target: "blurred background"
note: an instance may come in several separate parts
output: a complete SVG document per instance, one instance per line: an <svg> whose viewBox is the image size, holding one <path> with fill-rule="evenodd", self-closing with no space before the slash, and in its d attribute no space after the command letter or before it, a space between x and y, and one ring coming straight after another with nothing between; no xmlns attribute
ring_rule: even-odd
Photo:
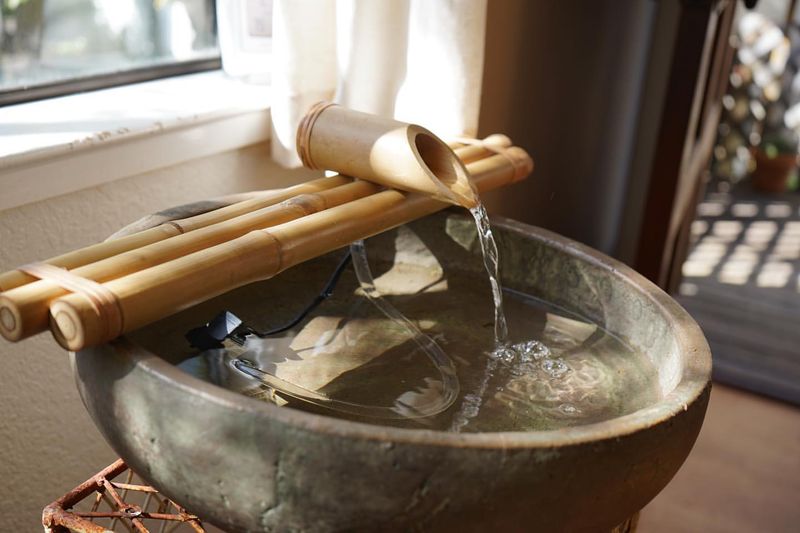
<svg viewBox="0 0 800 533"><path fill-rule="evenodd" d="M533 180L493 196L489 206L496 212L552 229L595 247L630 264L677 298L701 325L713 350L715 385L707 418L693 453L675 479L642 513L640 531L788 532L796 530L800 514L800 284L800 196L797 177L798 133L800 126L800 15L794 0L765 0L757 2L601 2L578 6L512 2L502 10L490 10L481 122L482 132L505 131L533 153L537 166Z"/></svg>
<svg viewBox="0 0 800 533"><path fill-rule="evenodd" d="M62 0L2 0L0 12L0 88L5 91L49 83L105 74L119 73L146 67L218 57L214 0Z"/></svg>

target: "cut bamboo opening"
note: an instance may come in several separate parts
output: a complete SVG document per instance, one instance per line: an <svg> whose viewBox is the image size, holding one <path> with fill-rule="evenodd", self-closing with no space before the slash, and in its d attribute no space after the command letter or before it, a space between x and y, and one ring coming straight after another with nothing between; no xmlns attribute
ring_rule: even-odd
<svg viewBox="0 0 800 533"><path fill-rule="evenodd" d="M252 231L238 238L108 282L103 285L114 294L123 320L118 332L109 334L100 314L84 294L70 294L54 301L51 306L51 328L57 341L65 348L75 350L105 342L120 334L130 331L230 290L260 280L269 278L294 265L447 207L445 203L425 195L386 190L267 229ZM532 168L531 158L520 148L509 148L502 153L472 163L469 168L478 191L486 191L525 178Z"/></svg>
<svg viewBox="0 0 800 533"><path fill-rule="evenodd" d="M314 188L323 185L319 192L301 194L277 204L247 212L247 210L273 201L281 195L272 194L267 198L248 200L219 209L222 213L210 212L181 220L166 223L161 226L179 227L183 233L74 268L71 272L78 276L98 282L109 281L235 238L255 229L266 228L375 193L380 187L371 183L338 176L333 180L315 184ZM68 293L64 288L49 280L36 280L0 294L0 334L8 340L15 342L46 330L49 325L49 305L51 301ZM494 149L511 144L505 136L491 136L480 143L456 148L457 155L469 161L492 154ZM330 189L323 188L334 183L343 183ZM231 218L227 216L243 213Z"/></svg>
<svg viewBox="0 0 800 533"><path fill-rule="evenodd" d="M309 168L331 170L401 190L426 194L440 200L470 208L477 206L477 199L464 165L447 145L428 130L419 126L352 110L327 102L320 102L311 108L298 127L296 144L301 161Z"/></svg>

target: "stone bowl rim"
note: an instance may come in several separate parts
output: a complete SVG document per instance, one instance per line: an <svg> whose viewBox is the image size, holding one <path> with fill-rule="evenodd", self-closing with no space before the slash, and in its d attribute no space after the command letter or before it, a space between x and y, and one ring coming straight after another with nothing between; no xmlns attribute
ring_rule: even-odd
<svg viewBox="0 0 800 533"><path fill-rule="evenodd" d="M628 266L578 242L545 229L499 216L491 216L492 224L512 232L537 239L544 244L610 273L650 299L663 315L672 318L672 334L676 340L683 364L682 374L674 389L658 402L628 414L596 423L552 430L521 432L454 433L436 430L403 428L352 421L273 405L225 389L192 376L124 336L110 343L117 352L130 359L132 365L170 386L182 388L188 393L236 411L247 412L258 418L265 417L298 429L344 438L375 441L385 443L463 448L550 449L596 443L603 440L620 438L655 427L672 419L704 396L711 385L711 352L700 327L678 303L649 280ZM123 236L127 227L113 236Z"/></svg>

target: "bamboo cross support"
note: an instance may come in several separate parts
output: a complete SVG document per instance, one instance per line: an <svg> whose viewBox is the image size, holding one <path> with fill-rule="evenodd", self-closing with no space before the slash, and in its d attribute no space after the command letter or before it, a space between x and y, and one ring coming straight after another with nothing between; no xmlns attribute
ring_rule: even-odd
<svg viewBox="0 0 800 533"><path fill-rule="evenodd" d="M64 348L75 350L101 343L225 292L252 282L272 277L296 264L445 208L447 204L425 195L386 190L267 229L252 231L241 237L103 284L115 297L123 321L119 331L109 332L109 327L88 296L78 293L61 297L51 304L51 328L56 339ZM532 169L532 162L528 154L518 148L509 148L500 153L469 165L473 181L480 193L525 178Z"/></svg>

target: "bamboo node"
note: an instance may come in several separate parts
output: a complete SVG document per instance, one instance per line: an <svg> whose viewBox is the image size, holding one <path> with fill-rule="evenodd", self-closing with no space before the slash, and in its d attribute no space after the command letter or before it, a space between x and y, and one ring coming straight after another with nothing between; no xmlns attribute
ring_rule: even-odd
<svg viewBox="0 0 800 533"><path fill-rule="evenodd" d="M271 251L277 258L275 271L269 275L271 276L283 271L284 267L283 244L280 239L276 236L268 229L256 230L267 238L271 243Z"/></svg>
<svg viewBox="0 0 800 533"><path fill-rule="evenodd" d="M517 147L510 147L502 151L502 154L511 162L515 169L514 181L518 181L528 176L534 170L534 164L533 160L527 152L521 148Z"/></svg>
<svg viewBox="0 0 800 533"><path fill-rule="evenodd" d="M327 208L324 196L317 193L305 193L284 201L283 204L286 206L292 206L300 208L304 213L306 215L321 211Z"/></svg>
<svg viewBox="0 0 800 533"><path fill-rule="evenodd" d="M321 113L326 109L337 104L329 101L320 101L313 105L302 119L298 127L296 138L297 153L303 165L308 168L313 169L317 169L311 157L310 148L310 139L314 124Z"/></svg>
<svg viewBox="0 0 800 533"><path fill-rule="evenodd" d="M180 235L186 233L185 229L184 228L180 223L179 221L168 221L163 223L163 225L171 226L175 228L176 228Z"/></svg>

